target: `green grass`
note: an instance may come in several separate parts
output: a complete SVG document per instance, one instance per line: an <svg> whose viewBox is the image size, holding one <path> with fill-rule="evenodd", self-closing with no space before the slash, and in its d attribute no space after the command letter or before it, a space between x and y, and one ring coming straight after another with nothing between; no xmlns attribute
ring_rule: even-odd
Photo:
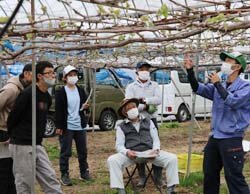
<svg viewBox="0 0 250 194"><path fill-rule="evenodd" d="M50 160L52 161L58 159L59 159L59 154L60 156L59 152L60 153L58 146L56 145L47 144L45 147L46 150L48 154Z"/></svg>
<svg viewBox="0 0 250 194"><path fill-rule="evenodd" d="M193 192L198 193L202 192L203 177L203 173L201 172L197 172L195 173L191 173L188 177L186 176L181 176L180 179L180 187L183 187L191 189Z"/></svg>
<svg viewBox="0 0 250 194"><path fill-rule="evenodd" d="M165 123L161 125L161 128L171 128L169 129L175 128L179 128L180 126L181 125L177 122L168 122L170 123Z"/></svg>
<svg viewBox="0 0 250 194"><path fill-rule="evenodd" d="M229 194L229 192L226 185L221 185L220 190L220 194Z"/></svg>
<svg viewBox="0 0 250 194"><path fill-rule="evenodd" d="M190 192L197 194L202 194L203 192L203 179L204 177L202 172L199 172L195 173L191 173L189 177L181 176L180 179L180 183L179 187L185 188L189 189ZM229 192L226 184L221 184L220 189L220 194L228 194ZM222 174L221 176L223 176Z"/></svg>

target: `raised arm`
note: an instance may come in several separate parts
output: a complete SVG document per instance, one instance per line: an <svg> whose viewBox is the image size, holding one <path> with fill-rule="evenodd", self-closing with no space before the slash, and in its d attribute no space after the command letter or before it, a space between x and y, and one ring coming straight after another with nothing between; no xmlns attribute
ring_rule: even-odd
<svg viewBox="0 0 250 194"><path fill-rule="evenodd" d="M203 84L198 82L195 76L193 69L193 64L192 60L188 57L185 57L184 63L184 67L186 68L188 75L188 79L190 83L192 90L199 95L203 97L207 98L211 100L213 100L214 92L214 88L215 88L213 84Z"/></svg>

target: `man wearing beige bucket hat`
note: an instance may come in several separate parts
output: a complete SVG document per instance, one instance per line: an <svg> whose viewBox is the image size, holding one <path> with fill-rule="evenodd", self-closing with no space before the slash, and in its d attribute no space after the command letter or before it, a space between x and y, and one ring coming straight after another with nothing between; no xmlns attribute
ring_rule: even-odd
<svg viewBox="0 0 250 194"><path fill-rule="evenodd" d="M146 117L150 118L153 122L157 129L158 129L157 118L158 113L157 112L157 106L161 104L161 100L162 100L159 84L156 82L151 80L150 75L150 71L152 67L151 64L150 64L145 61L141 61L136 64L136 69L137 79L132 83L127 86L125 93L125 98L129 99L132 98L136 98L140 100L138 107L139 112ZM162 171L161 167L153 166L154 180L157 185L162 186L166 184L162 181ZM143 164L139 164L138 166L138 170L140 178L139 181L138 186L143 186L143 182L144 182L146 178L145 173L145 165Z"/></svg>
<svg viewBox="0 0 250 194"><path fill-rule="evenodd" d="M148 118L139 113L138 108L139 100L135 98L123 100L120 107L118 111L119 115L124 118L123 122L117 127L116 132L116 147L117 153L109 157L107 161L110 173L110 187L118 189L119 194L125 194L124 185L122 175L123 175L122 171L124 167L127 167L135 163L139 153L147 151L154 156L151 161L155 166L162 167L166 169L167 184L167 194L175 194L174 189L175 185L179 184L178 169L177 158L175 154L170 153L160 150L160 142L157 129L152 121Z"/></svg>

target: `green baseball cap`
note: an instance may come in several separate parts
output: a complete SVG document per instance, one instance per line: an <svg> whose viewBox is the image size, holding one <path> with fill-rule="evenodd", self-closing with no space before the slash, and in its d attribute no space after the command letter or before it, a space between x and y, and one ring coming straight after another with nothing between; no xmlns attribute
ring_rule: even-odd
<svg viewBox="0 0 250 194"><path fill-rule="evenodd" d="M243 71L245 71L247 65L245 57L241 54L243 53L237 52L233 52L231 53L227 52L224 52L220 53L220 58L222 61L226 61L224 60L228 57L229 58L235 59L242 67Z"/></svg>

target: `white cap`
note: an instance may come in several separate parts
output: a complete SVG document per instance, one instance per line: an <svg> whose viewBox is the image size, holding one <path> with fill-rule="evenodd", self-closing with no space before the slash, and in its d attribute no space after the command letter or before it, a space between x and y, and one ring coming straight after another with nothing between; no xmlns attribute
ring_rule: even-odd
<svg viewBox="0 0 250 194"><path fill-rule="evenodd" d="M73 66L69 65L65 67L63 71L63 76L65 76L72 71L79 71Z"/></svg>

